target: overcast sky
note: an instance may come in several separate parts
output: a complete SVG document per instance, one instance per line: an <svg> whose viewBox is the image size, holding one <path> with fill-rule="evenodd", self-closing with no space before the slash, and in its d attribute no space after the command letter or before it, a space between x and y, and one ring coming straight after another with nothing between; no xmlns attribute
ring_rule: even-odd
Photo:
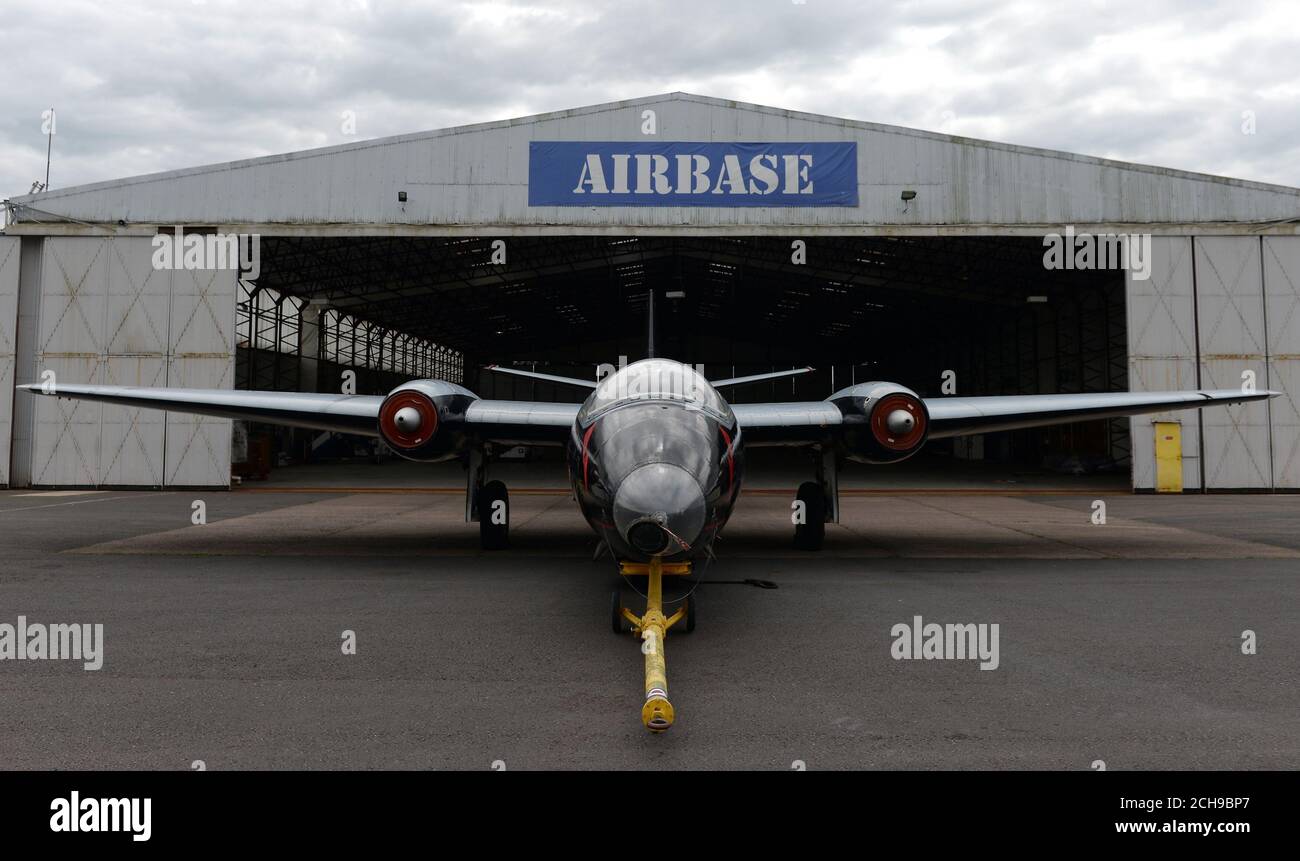
<svg viewBox="0 0 1300 861"><path fill-rule="evenodd" d="M405 3L388 0L171 0L0 0L0 41L6 52L0 96L0 197L25 193L46 170L42 110L58 109L50 186L55 187L680 90L762 104L1291 185L1300 184L1300 3L1241 0L1127 0L1121 3L849 2L779 0L498 3ZM343 112L355 112L356 134L344 134Z"/></svg>

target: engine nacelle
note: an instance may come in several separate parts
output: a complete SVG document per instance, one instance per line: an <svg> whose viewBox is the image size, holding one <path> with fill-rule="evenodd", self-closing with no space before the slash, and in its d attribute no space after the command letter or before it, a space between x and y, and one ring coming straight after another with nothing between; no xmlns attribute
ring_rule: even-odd
<svg viewBox="0 0 1300 861"><path fill-rule="evenodd" d="M922 399L913 391L896 383L884 382L866 382L841 390L827 399L838 407L843 417L842 454L847 459L863 463L878 464L902 461L917 453L923 446L929 432L929 414Z"/></svg>
<svg viewBox="0 0 1300 861"><path fill-rule="evenodd" d="M399 456L413 461L432 462L448 460L467 448L470 441L466 430L465 412L477 396L461 386L441 380L415 380L397 387L386 397L379 411L378 428L381 438Z"/></svg>

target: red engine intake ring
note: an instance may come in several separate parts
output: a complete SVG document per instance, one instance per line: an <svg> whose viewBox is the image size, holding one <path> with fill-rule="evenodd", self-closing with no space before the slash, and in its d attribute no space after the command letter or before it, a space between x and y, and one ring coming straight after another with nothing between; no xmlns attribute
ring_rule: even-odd
<svg viewBox="0 0 1300 861"><path fill-rule="evenodd" d="M909 451L924 439L927 429L927 415L923 405L913 396L902 394L891 394L884 397L873 407L870 420L871 431L876 441L885 448L895 451ZM887 425L888 415L900 409L905 410L913 416L913 422L911 430L901 435L892 434Z"/></svg>
<svg viewBox="0 0 1300 861"><path fill-rule="evenodd" d="M390 395L382 404L379 415L379 425L386 442L400 448L409 449L415 448L425 443L433 437L437 430L439 421L436 406L427 396L415 391L407 390ZM397 412L407 407L414 408L420 415L420 427L413 432L403 432L398 426L395 419Z"/></svg>

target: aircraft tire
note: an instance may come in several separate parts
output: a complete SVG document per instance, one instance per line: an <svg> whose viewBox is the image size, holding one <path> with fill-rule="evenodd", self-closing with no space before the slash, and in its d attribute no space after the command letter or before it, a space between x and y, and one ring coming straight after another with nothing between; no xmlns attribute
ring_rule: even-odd
<svg viewBox="0 0 1300 861"><path fill-rule="evenodd" d="M481 546L485 550L498 550L506 548L509 542L509 501L507 489L503 482L494 480L486 483L478 492L478 506ZM500 508L497 503L504 503L504 523L494 523L494 516L499 517Z"/></svg>
<svg viewBox="0 0 1300 861"><path fill-rule="evenodd" d="M621 635L627 632L626 623L621 611L622 607L621 595L621 591L616 589L611 593L611 620L613 633L617 635Z"/></svg>
<svg viewBox="0 0 1300 861"><path fill-rule="evenodd" d="M799 486L796 499L802 503L806 522L795 525L794 546L798 549L812 551L820 550L824 542L826 501L823 489L818 482L805 482Z"/></svg>

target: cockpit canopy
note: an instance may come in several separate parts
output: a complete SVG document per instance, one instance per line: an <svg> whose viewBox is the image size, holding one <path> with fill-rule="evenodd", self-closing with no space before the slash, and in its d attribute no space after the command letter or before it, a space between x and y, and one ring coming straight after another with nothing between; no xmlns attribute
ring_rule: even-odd
<svg viewBox="0 0 1300 861"><path fill-rule="evenodd" d="M646 359L631 364L608 376L599 383L578 414L578 422L585 425L609 409L627 402L648 401L669 401L682 404L688 408L699 409L729 424L734 420L731 409L700 373L690 366L668 359Z"/></svg>

